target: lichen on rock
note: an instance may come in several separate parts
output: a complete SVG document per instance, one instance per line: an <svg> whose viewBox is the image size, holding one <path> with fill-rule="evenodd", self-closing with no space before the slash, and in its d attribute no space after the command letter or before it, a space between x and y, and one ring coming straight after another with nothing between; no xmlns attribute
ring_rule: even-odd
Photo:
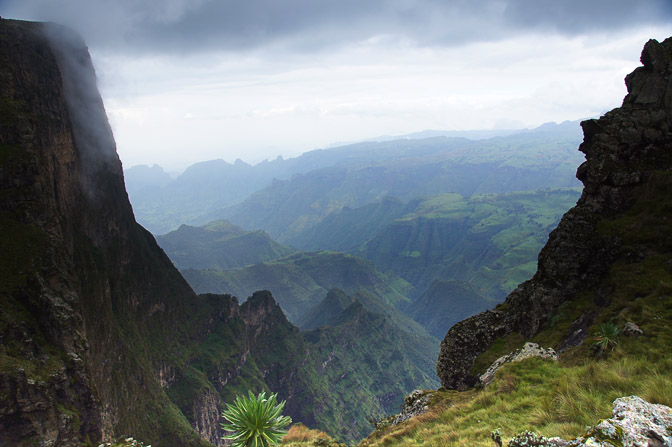
<svg viewBox="0 0 672 447"><path fill-rule="evenodd" d="M411 418L425 413L429 408L429 403L431 399L432 393L431 391L415 390L406 397L400 414L395 417L391 425L396 425Z"/></svg>
<svg viewBox="0 0 672 447"><path fill-rule="evenodd" d="M667 447L672 446L672 408L664 405L649 403L637 396L628 396L614 400L613 417L602 421L587 430L585 435L569 441L558 438L546 438L531 432L524 432L514 437L509 443L508 447L538 446L549 447L577 447L584 446L607 447L621 446L626 447Z"/></svg>

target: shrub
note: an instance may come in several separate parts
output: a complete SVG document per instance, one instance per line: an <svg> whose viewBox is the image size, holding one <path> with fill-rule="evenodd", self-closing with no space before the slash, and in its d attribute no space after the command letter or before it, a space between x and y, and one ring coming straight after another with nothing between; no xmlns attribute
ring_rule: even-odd
<svg viewBox="0 0 672 447"><path fill-rule="evenodd" d="M612 351L618 344L617 338L620 333L620 331L617 326L611 323L605 323L600 325L598 332L595 334L593 346L596 346L602 352L610 347Z"/></svg>
<svg viewBox="0 0 672 447"><path fill-rule="evenodd" d="M277 394L271 394L267 399L264 391L256 396L250 390L248 398L238 396L232 404L228 404L222 415L229 423L222 423L222 429L231 432L222 439L233 440L232 447L268 447L277 445L281 437L288 432L284 428L292 422L290 417L281 415L285 402L277 403Z"/></svg>

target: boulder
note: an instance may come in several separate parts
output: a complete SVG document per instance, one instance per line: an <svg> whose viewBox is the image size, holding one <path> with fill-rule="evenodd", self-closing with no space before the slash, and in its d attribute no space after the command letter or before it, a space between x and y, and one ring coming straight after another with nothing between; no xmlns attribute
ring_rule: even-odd
<svg viewBox="0 0 672 447"><path fill-rule="evenodd" d="M405 398L405 402L400 414L396 416L391 425L396 425L411 418L427 412L432 393L431 391L415 390Z"/></svg>
<svg viewBox="0 0 672 447"><path fill-rule="evenodd" d="M548 359L557 360L557 353L551 348L542 348L537 343L527 342L522 348L499 358L479 377L479 382L485 386L489 385L494 379L495 374L505 363L518 362L533 357L538 357Z"/></svg>
<svg viewBox="0 0 672 447"><path fill-rule="evenodd" d="M632 322L627 322L624 327L622 332L624 335L631 336L640 336L644 334L644 333L639 326Z"/></svg>
<svg viewBox="0 0 672 447"><path fill-rule="evenodd" d="M614 400L613 417L602 421L587 430L585 435L570 441L566 441L559 438L546 438L531 432L524 432L514 437L509 443L509 447L535 446L552 447L578 447L582 446L605 447L621 446L626 447L672 447L672 408L659 404L652 404L637 396L628 396Z"/></svg>

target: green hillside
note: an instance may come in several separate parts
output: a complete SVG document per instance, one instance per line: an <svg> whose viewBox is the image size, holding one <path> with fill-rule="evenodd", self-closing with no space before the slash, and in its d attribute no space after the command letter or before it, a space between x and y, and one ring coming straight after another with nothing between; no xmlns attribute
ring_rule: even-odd
<svg viewBox="0 0 672 447"><path fill-rule="evenodd" d="M332 288L338 288L350 294L365 290L375 295L392 307L401 308L409 302L408 296L412 287L394 274L384 275L368 260L337 252L320 251L320 252L301 252L282 258L232 271L186 269L182 271L185 278L198 293L228 293L238 296L247 296L256 290L270 290L292 322L298 321L301 315L320 302Z"/></svg>
<svg viewBox="0 0 672 447"><path fill-rule="evenodd" d="M377 233L360 248L359 254L371 260L382 270L391 270L414 285L418 293L426 290L434 279L450 279L468 282L482 295L500 300L521 282L531 277L536 268L536 256L562 215L578 198L578 190L570 189L477 196L467 199L455 194L430 197L419 202L413 211L396 220Z"/></svg>
<svg viewBox="0 0 672 447"><path fill-rule="evenodd" d="M346 206L340 211L331 213L315 225L301 232L287 241L291 245L300 249L309 251L322 249L326 249L347 252L355 252L374 235L396 219L406 214L406 209L413 209L414 202L406 204L397 198L387 196L378 201L355 209Z"/></svg>
<svg viewBox="0 0 672 447"><path fill-rule="evenodd" d="M334 321L338 318L345 309L354 303L355 299L348 295L340 289L332 289L327 294L325 298L312 308L303 314L297 321L297 325L300 329L305 330L315 329L324 326L333 325Z"/></svg>
<svg viewBox="0 0 672 447"><path fill-rule="evenodd" d="M204 418L200 405L208 401L231 402L237 395L244 394L249 390L278 392L280 398L288 400L284 411L298 422L325 430L332 435L347 441L358 441L370 431L369 416L387 414L402 404L405 394L418 387L436 387L438 382L432 371L438 351L438 340L407 333L385 317L365 310L361 306L355 311L350 306L340 312L329 327L323 327L317 332L302 333L288 321L268 290L256 292L239 307L236 298L226 295L201 294L201 307L192 320L194 328L200 329L191 345L183 347L168 374L167 394L191 424ZM382 350L383 338L393 341ZM210 407L215 413L218 407Z"/></svg>
<svg viewBox="0 0 672 447"><path fill-rule="evenodd" d="M563 213L575 203L579 195L579 190L571 188L500 194L479 195L466 198L457 194L446 194L412 200L405 204L390 197L378 203L330 214L318 224L293 239L292 243L301 248L321 247L327 249L345 251L368 258L383 271L391 270L414 286L416 297L426 290L435 279L466 281L481 294L489 298L500 300L520 283L531 277L536 268L536 258L549 233L556 225Z"/></svg>
<svg viewBox="0 0 672 447"><path fill-rule="evenodd" d="M425 327L430 334L441 339L452 325L470 316L495 306L496 301L484 297L474 290L472 286L467 283L457 281L437 279L417 298L405 308L404 312Z"/></svg>
<svg viewBox="0 0 672 447"><path fill-rule="evenodd" d="M286 256L294 252L291 248L281 245L274 241L263 231L246 231L226 221L215 221L200 227L195 227L183 225L176 230L161 236L156 237L157 242L171 259L178 269L219 269L223 270L232 269L262 262Z"/></svg>
<svg viewBox="0 0 672 447"><path fill-rule="evenodd" d="M368 409L367 419L350 419L345 414L341 421L345 427L354 426L359 434L370 433L369 417L377 418L398 410L409 390L420 388L433 388L438 384L431 370L435 362L435 352L430 339L402 331L385 317L367 310L363 304L355 297L355 301L336 318L331 326L324 326L305 333L305 337L313 346L317 355L325 360L322 366L324 372L330 376L329 385L334 394L346 396L346 406L360 406Z"/></svg>

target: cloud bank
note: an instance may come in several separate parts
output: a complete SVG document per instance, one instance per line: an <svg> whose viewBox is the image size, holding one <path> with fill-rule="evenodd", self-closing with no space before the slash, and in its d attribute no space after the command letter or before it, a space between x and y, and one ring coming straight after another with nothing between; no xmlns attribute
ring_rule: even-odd
<svg viewBox="0 0 672 447"><path fill-rule="evenodd" d="M3 9L7 15L39 20L52 20L71 26L85 35L90 45L125 51L172 53L219 50L233 51L272 47L294 52L311 52L387 36L419 46L454 46L472 42L494 41L530 33L555 34L571 36L634 28L643 25L664 25L672 22L672 2L665 0L485 0L245 0L170 0L158 2L154 0L61 0L7 0Z"/></svg>

